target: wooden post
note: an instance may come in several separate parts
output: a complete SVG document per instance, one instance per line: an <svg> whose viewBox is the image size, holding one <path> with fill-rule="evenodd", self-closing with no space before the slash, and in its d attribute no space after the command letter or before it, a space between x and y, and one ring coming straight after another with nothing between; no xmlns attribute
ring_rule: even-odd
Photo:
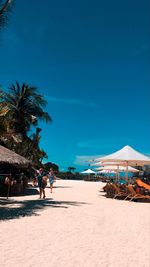
<svg viewBox="0 0 150 267"><path fill-rule="evenodd" d="M10 175L8 183L7 196L6 198L8 199L10 193L11 181L11 175L10 173L9 177Z"/></svg>

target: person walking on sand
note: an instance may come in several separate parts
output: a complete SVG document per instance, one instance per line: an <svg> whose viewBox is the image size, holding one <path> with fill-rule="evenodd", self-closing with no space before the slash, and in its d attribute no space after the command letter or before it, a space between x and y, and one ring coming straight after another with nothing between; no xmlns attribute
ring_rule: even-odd
<svg viewBox="0 0 150 267"><path fill-rule="evenodd" d="M44 200L46 196L45 195L45 190L47 183L47 177L45 173L43 168L40 168L38 172L38 173L37 177L39 190L40 196L41 199L43 193L43 198Z"/></svg>
<svg viewBox="0 0 150 267"><path fill-rule="evenodd" d="M56 179L56 178L53 168L50 168L49 175L50 191L52 193L53 188L53 184Z"/></svg>

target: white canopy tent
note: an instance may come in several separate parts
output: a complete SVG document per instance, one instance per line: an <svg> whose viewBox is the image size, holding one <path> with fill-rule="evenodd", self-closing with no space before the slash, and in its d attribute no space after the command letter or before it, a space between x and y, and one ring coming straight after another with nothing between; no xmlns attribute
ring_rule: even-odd
<svg viewBox="0 0 150 267"><path fill-rule="evenodd" d="M81 174L86 175L87 175L90 180L90 177L96 174L96 172L90 169L88 169L86 170L81 172Z"/></svg>
<svg viewBox="0 0 150 267"><path fill-rule="evenodd" d="M90 169L84 171L82 171L81 174L95 174L96 172Z"/></svg>
<svg viewBox="0 0 150 267"><path fill-rule="evenodd" d="M150 157L148 157L141 153L137 151L131 147L127 145L128 146L126 146L114 153L110 154L110 155L99 158L98 157L95 161L104 163L102 162L130 162L130 165L135 166L142 166L150 163Z"/></svg>
<svg viewBox="0 0 150 267"><path fill-rule="evenodd" d="M127 145L128 146L126 146L114 153L110 154L110 155L99 158L98 158L94 161L103 163L106 162L115 162L119 164L117 165L122 165L118 162L122 162L126 163L126 179L128 182L128 168L129 164L132 166L142 166L148 164L150 164L150 157L148 157L135 150L131 147Z"/></svg>
<svg viewBox="0 0 150 267"><path fill-rule="evenodd" d="M122 172L126 171L126 166L110 165L112 166L106 165L107 166L97 168L95 169L99 171L100 170L111 170L115 171ZM139 170L135 168L128 166L128 171L131 172L139 172Z"/></svg>
<svg viewBox="0 0 150 267"><path fill-rule="evenodd" d="M126 162L121 161L117 162L119 161L115 162L94 162L96 163L91 165L94 166L100 166L98 167L102 166L100 167L107 166L115 166L113 165L122 166L126 166L127 165Z"/></svg>

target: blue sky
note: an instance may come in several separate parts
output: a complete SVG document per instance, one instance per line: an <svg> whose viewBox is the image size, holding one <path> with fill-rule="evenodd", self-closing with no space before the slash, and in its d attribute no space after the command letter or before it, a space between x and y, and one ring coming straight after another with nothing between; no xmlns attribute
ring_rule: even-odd
<svg viewBox="0 0 150 267"><path fill-rule="evenodd" d="M48 125L41 123L42 131L41 147L47 152L50 161L57 163L63 170L70 166L74 166L79 170L83 169L88 165L82 161L89 156L109 154L128 144L143 153L150 154L150 79L149 75L150 65L149 9L150 5L148 0L138 1L128 0L123 2L119 1L80 0L73 1L61 0L49 1L51 0L37 1L30 0L30 8L28 1L16 0L13 13L10 19L7 29L3 30L0 42L0 82L5 90L15 80L37 86L48 102L47 109L53 119L53 123Z"/></svg>

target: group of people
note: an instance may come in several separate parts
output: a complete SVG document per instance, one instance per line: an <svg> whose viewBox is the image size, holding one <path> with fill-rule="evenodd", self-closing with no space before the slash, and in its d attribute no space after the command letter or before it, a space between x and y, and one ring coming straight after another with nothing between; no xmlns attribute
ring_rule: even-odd
<svg viewBox="0 0 150 267"><path fill-rule="evenodd" d="M35 178L38 184L40 196L41 199L43 197L44 198L46 197L45 193L45 189L47 185L47 181L49 178L50 188L50 192L52 193L53 188L53 184L56 179L55 173L53 169L54 168L50 168L49 172L45 172L44 169L45 168L40 168L36 173Z"/></svg>

